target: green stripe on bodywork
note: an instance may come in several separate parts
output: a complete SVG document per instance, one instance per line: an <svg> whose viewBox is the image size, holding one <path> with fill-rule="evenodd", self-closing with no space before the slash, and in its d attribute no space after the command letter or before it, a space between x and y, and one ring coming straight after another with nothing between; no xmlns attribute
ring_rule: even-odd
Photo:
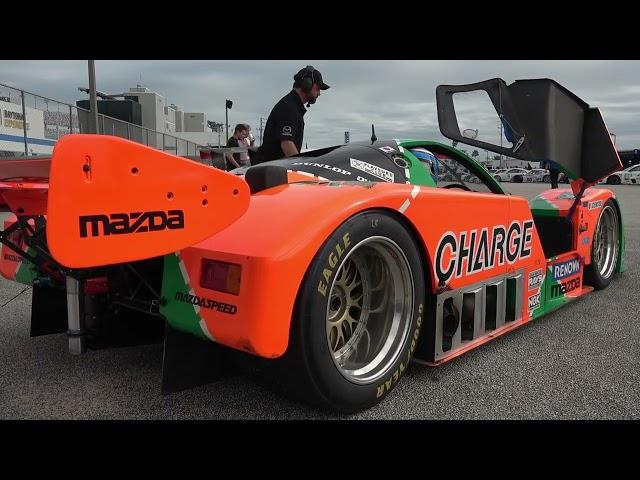
<svg viewBox="0 0 640 480"><path fill-rule="evenodd" d="M186 333L190 333L206 340L210 340L200 327L200 317L196 312L194 306L191 304L179 301L175 299L177 292L185 293L189 293L190 289L182 275L179 264L179 258L177 254L169 254L164 257L163 279L162 286L162 296L167 302L160 307L160 312L166 319L172 327L177 329Z"/></svg>
<svg viewBox="0 0 640 480"><path fill-rule="evenodd" d="M427 170L426 165L414 156L410 151L405 149L404 156L408 163L409 163L410 183L414 185L427 186L435 187L436 185L431 175Z"/></svg>
<svg viewBox="0 0 640 480"><path fill-rule="evenodd" d="M534 215L539 216L556 217L560 216L559 209L549 201L542 197L536 197L530 205L530 209Z"/></svg>
<svg viewBox="0 0 640 480"><path fill-rule="evenodd" d="M30 262L23 258L16 272L15 281L27 285L33 285L33 281L36 279L39 274L39 270L37 266ZM31 256L35 256L35 251L31 248L27 248L27 254Z"/></svg>
<svg viewBox="0 0 640 480"><path fill-rule="evenodd" d="M488 184L496 191L500 193L506 193L503 188L483 166L464 153L450 146L438 142L421 140L407 139L398 140L398 144L405 149L405 158L407 155L406 149L417 147L419 146L427 148L430 146L438 146L452 154L461 157L478 169L480 174L486 182ZM413 170L410 170L411 177L411 183L413 183Z"/></svg>
<svg viewBox="0 0 640 480"><path fill-rule="evenodd" d="M551 296L552 287L561 284L561 282L554 279L552 272L552 267L547 267L547 274L545 278L544 287L545 302L544 303L544 313L548 313L561 307L567 303L575 299L577 297L569 297L565 294L561 294L560 296L553 298ZM580 287L582 289L582 282Z"/></svg>

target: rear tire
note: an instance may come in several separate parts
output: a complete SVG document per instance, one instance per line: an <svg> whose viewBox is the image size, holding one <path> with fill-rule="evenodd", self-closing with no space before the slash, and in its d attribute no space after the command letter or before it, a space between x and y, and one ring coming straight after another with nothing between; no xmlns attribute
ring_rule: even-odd
<svg viewBox="0 0 640 480"><path fill-rule="evenodd" d="M617 185L621 184L621 180L619 176L617 175L612 175L607 178L607 184L613 185Z"/></svg>
<svg viewBox="0 0 640 480"><path fill-rule="evenodd" d="M550 181L550 177L549 175L545 175L543 178L543 183L549 183Z"/></svg>
<svg viewBox="0 0 640 480"><path fill-rule="evenodd" d="M611 281L617 265L619 249L620 221L617 210L612 200L610 198L605 204L601 211L592 241L591 254L591 264L585 268L585 282L597 289L603 289L607 287Z"/></svg>
<svg viewBox="0 0 640 480"><path fill-rule="evenodd" d="M346 413L361 411L377 404L393 389L407 368L418 341L421 327L426 292L422 260L414 240L402 223L386 212L370 211L352 217L340 226L326 241L312 262L301 285L292 322L290 345L281 363L286 366L282 378L285 389L307 401L323 408Z"/></svg>
<svg viewBox="0 0 640 480"><path fill-rule="evenodd" d="M523 177L521 175L517 175L513 177L513 182L516 183L523 183Z"/></svg>

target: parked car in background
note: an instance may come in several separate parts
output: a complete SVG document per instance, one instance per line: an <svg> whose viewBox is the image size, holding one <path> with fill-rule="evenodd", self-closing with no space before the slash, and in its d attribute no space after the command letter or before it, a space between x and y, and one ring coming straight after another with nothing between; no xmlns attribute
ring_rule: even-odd
<svg viewBox="0 0 640 480"><path fill-rule="evenodd" d="M542 182L545 183L549 183L550 179L550 175L548 170L544 169L533 169L528 171L528 173L524 175L523 180L524 183L538 183Z"/></svg>
<svg viewBox="0 0 640 480"><path fill-rule="evenodd" d="M494 178L499 181L504 182L509 182L522 183L524 177L528 172L528 170L521 168L510 168L502 172L494 174Z"/></svg>
<svg viewBox="0 0 640 480"><path fill-rule="evenodd" d="M611 175L606 179L606 183L611 185L628 184L636 184L640 183L640 165L633 165L635 166L628 167Z"/></svg>

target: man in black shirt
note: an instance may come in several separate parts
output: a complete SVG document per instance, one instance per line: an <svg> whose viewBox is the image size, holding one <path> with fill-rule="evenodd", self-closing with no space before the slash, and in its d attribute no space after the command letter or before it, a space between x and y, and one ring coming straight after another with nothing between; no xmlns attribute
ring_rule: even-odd
<svg viewBox="0 0 640 480"><path fill-rule="evenodd" d="M321 90L326 90L331 87L324 83L320 72L311 66L307 66L294 76L294 83L292 91L282 98L273 108L267 120L263 141L252 164L260 163L285 157L296 155L301 152L304 130L304 121L303 117L306 111L303 103L307 103L307 108L316 102Z"/></svg>

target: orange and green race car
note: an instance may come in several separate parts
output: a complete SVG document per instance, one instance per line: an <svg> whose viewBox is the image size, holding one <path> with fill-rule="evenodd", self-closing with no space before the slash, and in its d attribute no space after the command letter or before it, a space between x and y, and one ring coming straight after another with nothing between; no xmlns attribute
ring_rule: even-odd
<svg viewBox="0 0 640 480"><path fill-rule="evenodd" d="M51 159L0 162L0 208L13 213L0 233L2 245L0 271L5 278L33 286L31 335L67 332L71 354L91 349L164 340L163 389L165 393L208 382L224 374L237 356L248 359L251 368L291 394L325 408L352 413L380 402L397 384L411 361L437 366L610 283L615 273L623 271L624 233L620 207L612 191L591 186L622 166L599 112L552 80L521 80L508 85L499 78L471 85L437 87L439 128L449 139L528 161L555 161L572 180L571 189L547 190L531 202L507 193L481 165L454 147L427 140L376 140L321 149L230 173L112 136L68 135L58 141ZM504 146L493 145L461 133L455 109L458 94L485 91L505 129Z"/></svg>

